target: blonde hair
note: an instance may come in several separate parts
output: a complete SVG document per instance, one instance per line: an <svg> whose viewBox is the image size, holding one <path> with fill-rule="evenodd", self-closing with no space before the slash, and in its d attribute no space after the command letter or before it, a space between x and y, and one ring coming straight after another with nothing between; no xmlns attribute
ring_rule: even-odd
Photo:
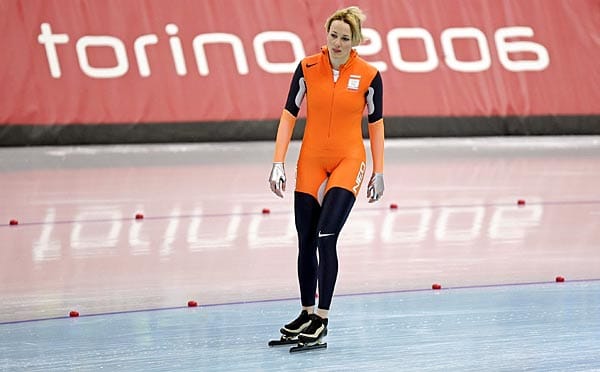
<svg viewBox="0 0 600 372"><path fill-rule="evenodd" d="M325 24L325 28L327 32L329 32L332 22L338 20L343 22L349 25L351 30L352 35L351 36L352 46L356 46L360 44L363 40L362 30L361 23L366 19L366 15L362 11L361 9L356 6L351 6L346 8L338 10L331 15L327 20Z"/></svg>

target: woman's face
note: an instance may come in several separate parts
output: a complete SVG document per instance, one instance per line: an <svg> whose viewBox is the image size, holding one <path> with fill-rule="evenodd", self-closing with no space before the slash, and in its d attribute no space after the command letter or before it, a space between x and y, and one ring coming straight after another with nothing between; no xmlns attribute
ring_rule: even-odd
<svg viewBox="0 0 600 372"><path fill-rule="evenodd" d="M327 37L327 45L332 62L342 64L346 62L349 57L352 46L352 35L350 26L344 22L339 20L335 20L331 23Z"/></svg>

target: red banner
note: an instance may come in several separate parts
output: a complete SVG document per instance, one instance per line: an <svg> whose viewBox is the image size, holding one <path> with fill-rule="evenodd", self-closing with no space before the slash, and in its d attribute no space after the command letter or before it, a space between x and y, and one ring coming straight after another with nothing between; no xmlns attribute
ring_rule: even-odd
<svg viewBox="0 0 600 372"><path fill-rule="evenodd" d="M318 2L263 0L181 0L172 2L161 0L96 0L67 2L59 0L1 0L2 62L0 66L0 124L134 123L263 120L278 118L284 103L292 72L301 57L316 52L325 41L324 20L337 8L350 5L344 1ZM600 0L506 0L502 1L438 0L372 1L353 1L368 15L364 32L369 40L358 48L359 54L382 70L385 93L384 116L461 116L600 115Z"/></svg>

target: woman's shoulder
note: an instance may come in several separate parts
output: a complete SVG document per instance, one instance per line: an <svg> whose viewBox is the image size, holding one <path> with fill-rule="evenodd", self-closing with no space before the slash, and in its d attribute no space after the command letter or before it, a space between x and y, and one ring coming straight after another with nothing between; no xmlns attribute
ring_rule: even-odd
<svg viewBox="0 0 600 372"><path fill-rule="evenodd" d="M361 57L357 55L355 61L356 66L370 75L374 76L379 72L377 68L370 63L365 60Z"/></svg>
<svg viewBox="0 0 600 372"><path fill-rule="evenodd" d="M310 64L317 63L320 61L323 56L322 53L317 53L307 56L304 57L301 62L304 65Z"/></svg>

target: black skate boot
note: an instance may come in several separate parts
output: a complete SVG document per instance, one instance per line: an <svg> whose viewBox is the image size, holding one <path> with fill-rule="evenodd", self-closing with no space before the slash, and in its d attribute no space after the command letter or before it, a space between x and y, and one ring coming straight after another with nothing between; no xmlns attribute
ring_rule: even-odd
<svg viewBox="0 0 600 372"><path fill-rule="evenodd" d="M303 310L297 318L280 329L280 332L284 335L290 337L296 337L311 324L311 317L306 310Z"/></svg>
<svg viewBox="0 0 600 372"><path fill-rule="evenodd" d="M269 346L275 346L284 345L297 344L298 340L298 335L305 329L309 326L311 320L307 311L303 310L297 318L280 329L282 335L279 340L273 340L269 341Z"/></svg>
<svg viewBox="0 0 600 372"><path fill-rule="evenodd" d="M298 336L298 345L290 349L291 353L316 349L327 348L327 343L321 341L327 334L328 319L324 319L315 314L310 314L310 325L301 332Z"/></svg>
<svg viewBox="0 0 600 372"><path fill-rule="evenodd" d="M323 337L327 335L327 329L328 319L324 319L315 314L310 314L310 325L302 331L300 333L298 336L300 342L308 344L315 343L319 342Z"/></svg>

